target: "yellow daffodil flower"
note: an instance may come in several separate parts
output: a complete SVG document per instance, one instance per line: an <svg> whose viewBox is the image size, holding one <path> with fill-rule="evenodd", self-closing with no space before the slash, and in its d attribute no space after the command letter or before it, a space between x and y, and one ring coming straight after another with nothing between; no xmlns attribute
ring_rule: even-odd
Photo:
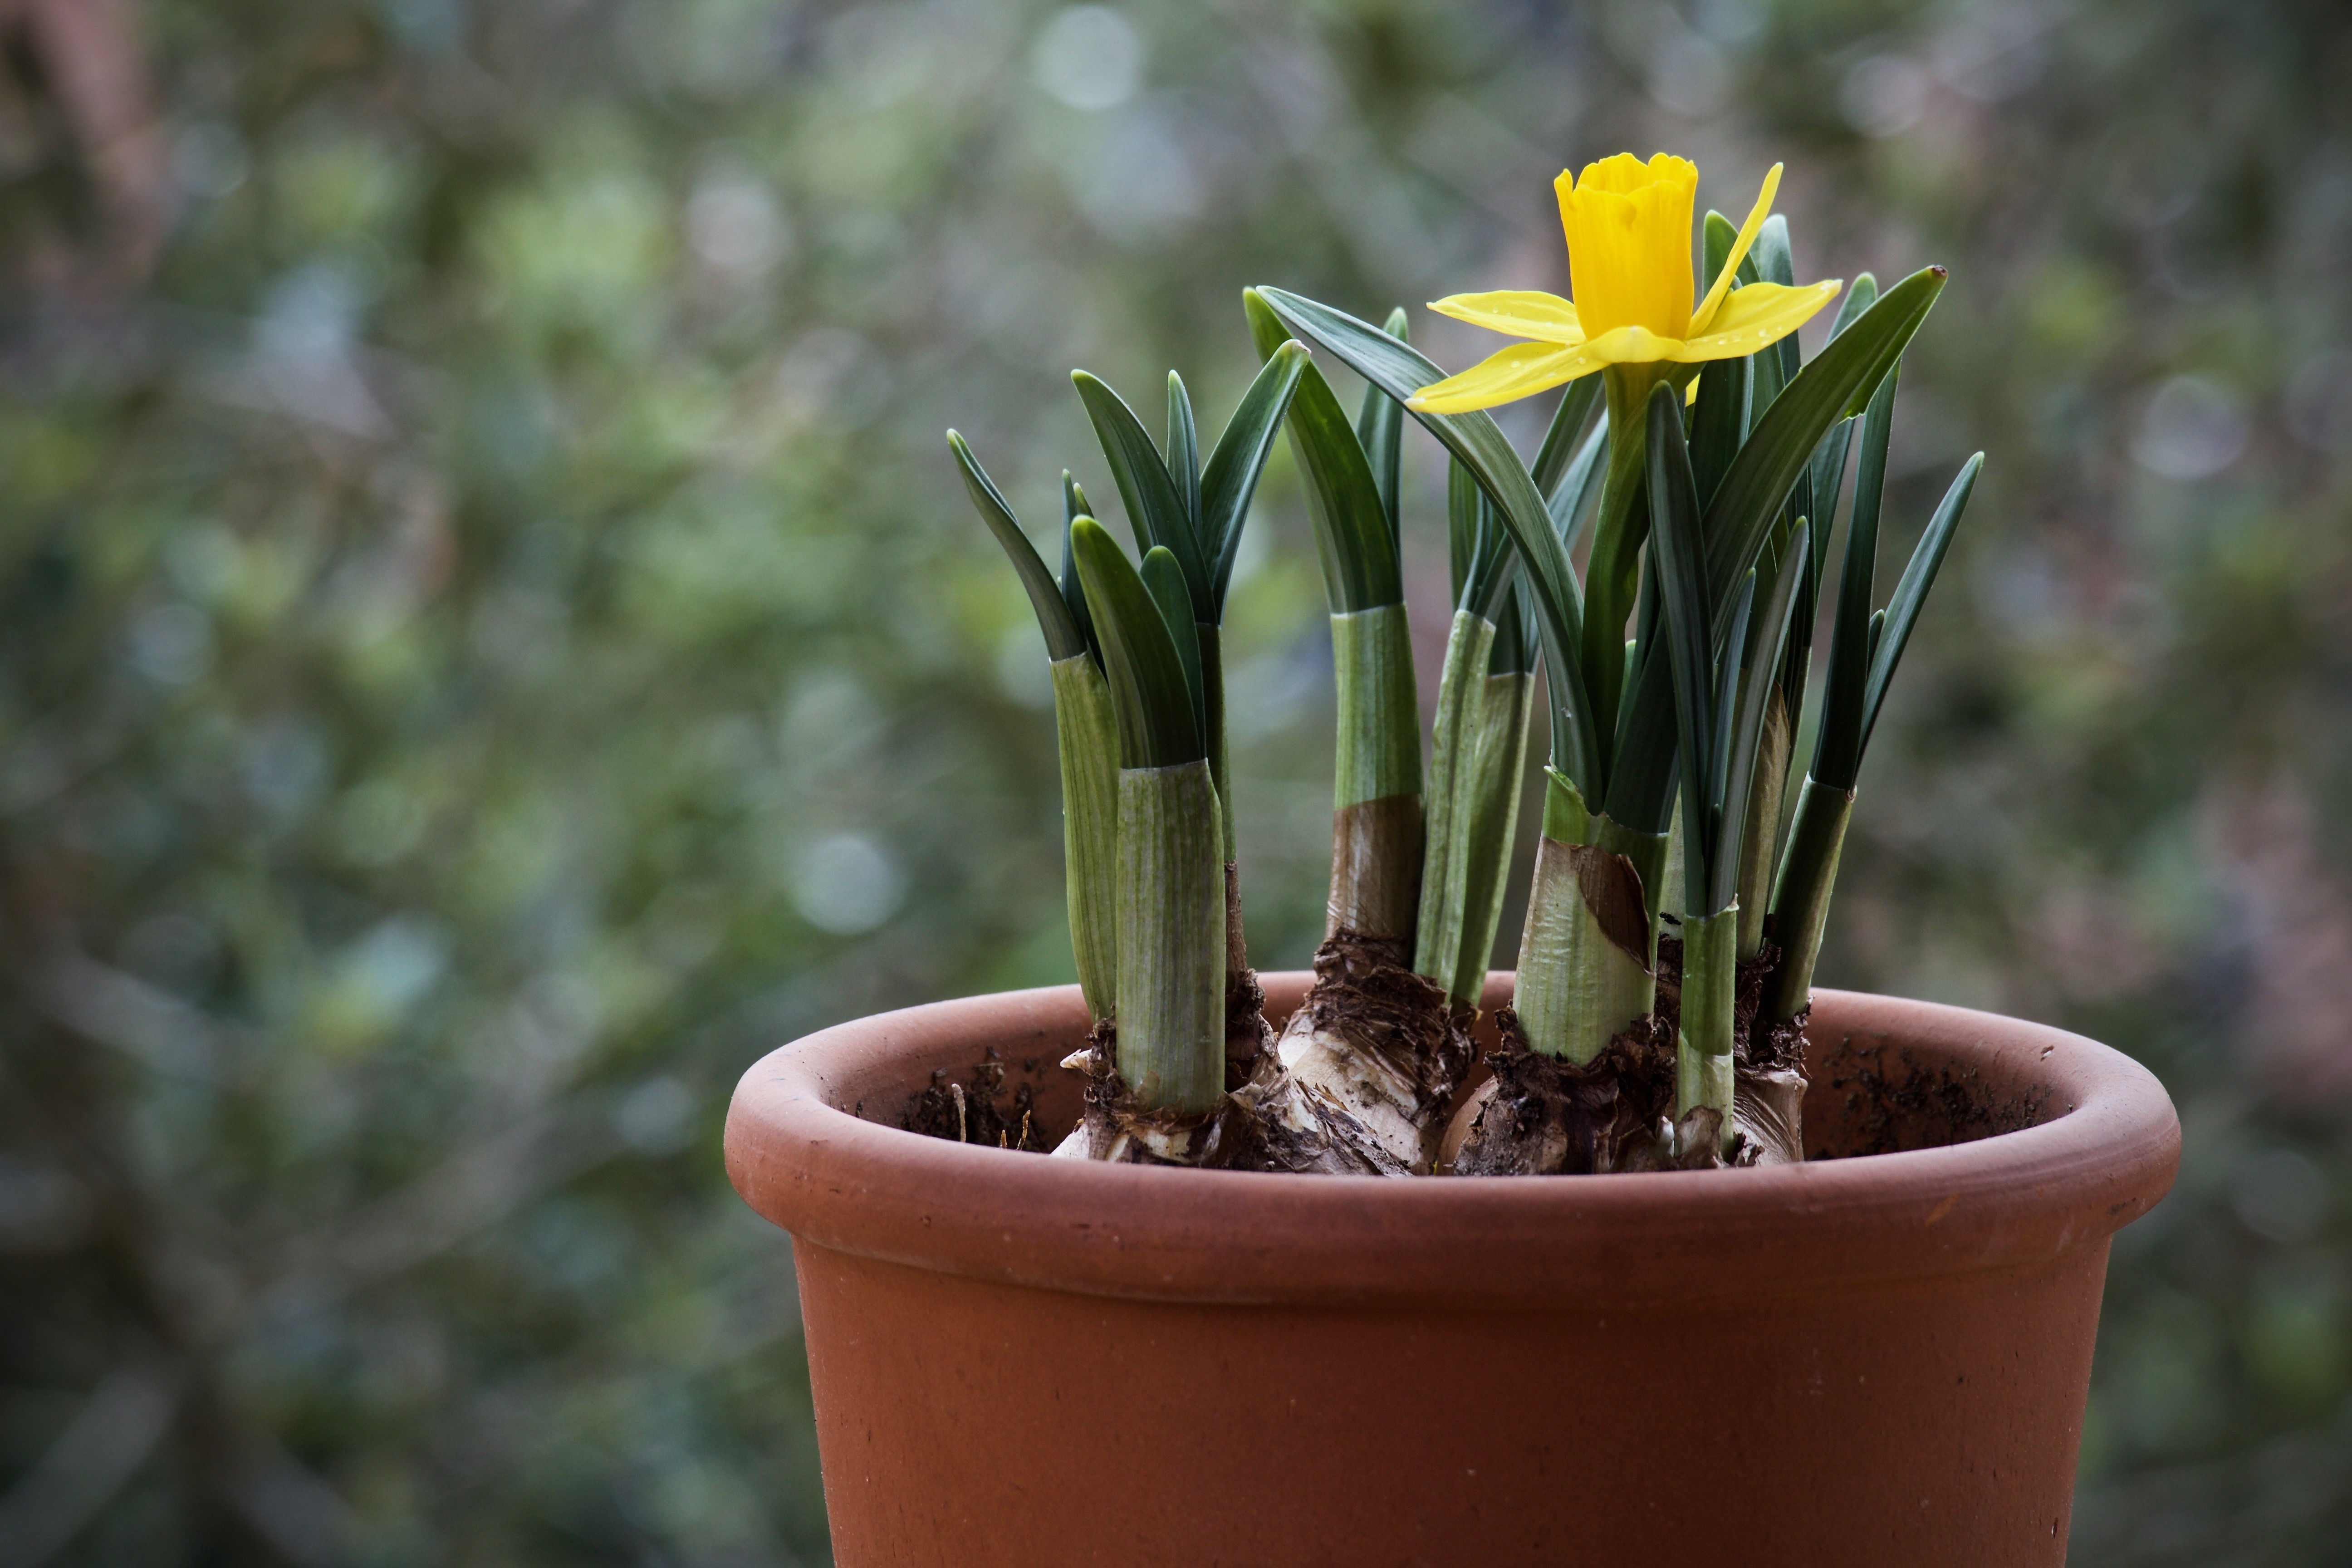
<svg viewBox="0 0 2352 1568"><path fill-rule="evenodd" d="M1422 389L1408 405L1437 413L1468 412L1515 401L1615 364L1697 365L1704 361L1747 356L1792 332L1837 295L1839 279L1793 288L1762 281L1732 291L1733 277L1770 211L1782 167L1773 165L1724 266L1695 309L1690 227L1698 170L1690 161L1660 153L1645 164L1628 153L1587 165L1574 181L1564 169L1555 183L1570 261L1574 302L1542 292L1514 290L1452 296L1428 308L1465 321L1533 341L1507 347L1471 369Z"/></svg>

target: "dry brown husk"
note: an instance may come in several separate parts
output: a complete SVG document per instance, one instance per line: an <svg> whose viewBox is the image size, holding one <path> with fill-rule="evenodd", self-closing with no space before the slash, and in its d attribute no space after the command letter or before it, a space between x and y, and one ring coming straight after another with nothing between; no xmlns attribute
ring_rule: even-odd
<svg viewBox="0 0 2352 1568"><path fill-rule="evenodd" d="M1198 1168L1307 1173L1399 1175L1412 1173L1362 1136L1360 1130L1310 1094L1283 1068L1263 1012L1264 994L1253 970L1236 970L1228 984L1227 1091L1207 1113L1192 1115L1139 1107L1115 1068L1116 1025L1097 1026L1087 1048L1067 1061L1089 1078L1081 1131L1087 1157L1108 1162L1193 1166Z"/></svg>
<svg viewBox="0 0 2352 1568"><path fill-rule="evenodd" d="M1432 1171L1458 1090L1476 1053L1468 1030L1475 1014L1453 1008L1445 989L1410 969L1405 942L1341 928L1326 940L1314 957L1315 983L1285 1029L1279 1049L1282 1062L1296 1088L1337 1138L1356 1147L1370 1163L1415 1174Z"/></svg>

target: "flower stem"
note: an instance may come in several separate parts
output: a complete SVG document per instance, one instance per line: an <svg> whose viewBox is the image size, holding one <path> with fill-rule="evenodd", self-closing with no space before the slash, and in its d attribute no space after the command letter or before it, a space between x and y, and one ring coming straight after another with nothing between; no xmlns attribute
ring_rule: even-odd
<svg viewBox="0 0 2352 1568"><path fill-rule="evenodd" d="M1637 503L1644 487L1645 439L1643 411L1651 388L1662 378L1656 366L1646 364L1612 365L1602 373L1608 416L1609 448L1601 494L1591 527L1592 545L1586 575L1581 659L1597 734L1606 737L1615 733L1626 659L1624 628L1636 601L1641 550L1648 531L1648 509Z"/></svg>
<svg viewBox="0 0 2352 1568"><path fill-rule="evenodd" d="M1683 957L1679 1028L1676 1053L1676 1117L1702 1106L1718 1111L1726 1143L1733 1134L1734 1043L1738 910L1736 904L1707 916L1682 921Z"/></svg>

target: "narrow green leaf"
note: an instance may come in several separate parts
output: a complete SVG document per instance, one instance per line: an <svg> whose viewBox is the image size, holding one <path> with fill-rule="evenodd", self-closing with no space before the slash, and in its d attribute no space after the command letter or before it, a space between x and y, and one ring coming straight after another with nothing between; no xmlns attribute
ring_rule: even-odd
<svg viewBox="0 0 2352 1568"><path fill-rule="evenodd" d="M1696 491L1703 507L1715 493L1748 433L1753 367L1750 357L1715 360L1705 366L1699 377L1697 401L1692 412L1690 448Z"/></svg>
<svg viewBox="0 0 2352 1568"><path fill-rule="evenodd" d="M1769 698L1793 623L1793 613L1806 573L1810 553L1809 527L1801 522L1787 547L1758 615L1753 658L1740 682L1738 708L1725 763L1726 784L1720 829L1736 840L1724 846L1714 868L1713 906L1720 910L1733 900L1742 858L1737 838L1747 827L1749 796L1755 784L1758 754ZM1768 834L1777 828L1777 822L1762 825Z"/></svg>
<svg viewBox="0 0 2352 1568"><path fill-rule="evenodd" d="M1579 440L1601 400L1601 382L1598 376L1588 376L1570 383L1559 403L1530 470L1538 489L1549 498L1553 495L1574 458L1588 445Z"/></svg>
<svg viewBox="0 0 2352 1568"><path fill-rule="evenodd" d="M1846 521L1846 559L1837 571L1837 611L1830 629L1830 674L1821 694L1821 727L1813 750L1813 776L1835 790L1850 790L1863 763L1863 708L1870 683L1870 600L1877 596L1879 521L1886 497L1886 446L1893 436L1900 367L1883 377L1863 417L1863 447L1853 473L1853 513Z"/></svg>
<svg viewBox="0 0 2352 1568"><path fill-rule="evenodd" d="M1499 587L1496 601L1485 617L1496 623L1498 632L1487 672L1490 676L1533 673L1539 647L1532 603L1515 569L1506 575Z"/></svg>
<svg viewBox="0 0 2352 1568"><path fill-rule="evenodd" d="M1761 226L1750 254L1761 281L1794 288L1796 282L1791 245L1786 217L1775 212ZM1792 332L1769 346L1758 357L1776 357L1780 371L1779 384L1783 386L1795 377L1801 366L1801 352L1797 335Z"/></svg>
<svg viewBox="0 0 2352 1568"><path fill-rule="evenodd" d="M1448 459L1447 510L1450 589L1452 601L1457 609L1470 608L1464 596L1474 570L1478 531L1480 494L1475 478L1458 459Z"/></svg>
<svg viewBox="0 0 2352 1568"><path fill-rule="evenodd" d="M1580 658L1581 604L1578 584L1540 492L1498 426L1486 412L1448 415L1407 409L1476 476L1520 553L1543 627L1547 661L1554 694L1556 753L1564 759L1571 775L1587 784L1596 783L1601 765ZM1290 331L1323 345L1352 370L1402 403L1444 375L1426 356L1345 313L1277 289L1251 290Z"/></svg>
<svg viewBox="0 0 2352 1568"><path fill-rule="evenodd" d="M1168 412L1165 464L1188 519L1192 521L1196 537L1206 539L1200 527L1202 514L1202 486L1198 433L1190 396L1178 373L1171 369L1168 377Z"/></svg>
<svg viewBox="0 0 2352 1568"><path fill-rule="evenodd" d="M1201 539L1211 567L1213 604L1220 621L1248 510L1265 462L1309 360L1308 351L1300 343L1289 341L1275 351L1248 388L1217 441L1206 465L1200 502Z"/></svg>
<svg viewBox="0 0 2352 1568"><path fill-rule="evenodd" d="M1355 426L1389 521L1392 542L1401 542L1401 439L1402 410L1398 402L1369 384L1363 393ZM1393 308L1382 330L1401 342L1407 339L1409 322L1404 309Z"/></svg>
<svg viewBox="0 0 2352 1568"><path fill-rule="evenodd" d="M1449 459L1449 552L1455 558L1454 606L1487 616L1488 607L1500 598L1503 576L1516 569L1517 555L1490 501L1467 468L1457 459Z"/></svg>
<svg viewBox="0 0 2352 1568"><path fill-rule="evenodd" d="M1206 748L1206 708L1199 638L1181 569L1171 552L1157 545L1145 553L1138 574L1160 612L1183 675L1196 725L1201 726L1204 755Z"/></svg>
<svg viewBox="0 0 2352 1568"><path fill-rule="evenodd" d="M1832 423L1861 407L1853 399L1868 395L1897 360L1944 287L1946 269L1931 266L1889 290L1844 332L1831 341L1781 393L1759 422L1706 509L1706 572L1719 616L1727 613L1730 588L1748 569L1795 481Z"/></svg>
<svg viewBox="0 0 2352 1568"><path fill-rule="evenodd" d="M950 429L946 438L973 504L1011 562L1029 596L1046 645L1049 660L1056 661L1087 651L1086 642L1055 582L1003 497L959 433Z"/></svg>
<svg viewBox="0 0 2352 1568"><path fill-rule="evenodd" d="M1113 701L1105 673L1095 658L1080 656L1052 664L1064 820L1066 902L1076 972L1090 1017L1097 1022L1114 1016L1117 967L1116 912L1118 899L1117 832L1120 743Z"/></svg>
<svg viewBox="0 0 2352 1568"><path fill-rule="evenodd" d="M1717 654L1712 714L1715 728L1709 745L1710 775L1707 780L1708 829L1711 835L1723 826L1741 672L1738 651L1745 644L1757 595L1758 573L1753 568L1742 580L1725 643Z"/></svg>
<svg viewBox="0 0 2352 1568"><path fill-rule="evenodd" d="M1309 363L1303 368L1285 424L1305 477L1331 614L1348 614L1402 602L1402 584L1395 541L1388 527L1385 509L1360 440L1319 369ZM1268 304L1254 290L1244 290L1244 308L1258 352L1269 361L1290 336Z"/></svg>
<svg viewBox="0 0 2352 1568"><path fill-rule="evenodd" d="M1611 816L1630 829L1649 834L1665 833L1673 817L1679 745L1673 668L1666 639L1655 632L1657 589L1645 587L1645 615L1653 617L1653 627L1636 641L1612 754L1609 807Z"/></svg>
<svg viewBox="0 0 2352 1568"><path fill-rule="evenodd" d="M1118 393L1087 372L1076 371L1072 377L1121 494L1140 552L1157 545L1170 549L1182 569L1198 620L1214 620L1214 606L1209 571L1183 500L1149 433Z"/></svg>
<svg viewBox="0 0 2352 1568"><path fill-rule="evenodd" d="M1647 409L1645 453L1652 522L1650 539L1658 563L1664 636L1671 661L1685 818L1686 909L1703 909L1710 883L1711 836L1703 830L1708 805L1708 784L1717 770L1709 749L1714 732L1712 628L1700 514L1682 427L1679 396L1670 385L1661 384L1652 392Z"/></svg>
<svg viewBox="0 0 2352 1568"><path fill-rule="evenodd" d="M1060 590L1070 616L1097 663L1100 665L1100 645L1086 601L1082 581L1075 566L1070 536L1071 524L1077 517L1094 515L1081 488L1067 468L1062 473L1064 505Z"/></svg>
<svg viewBox="0 0 2352 1568"><path fill-rule="evenodd" d="M1711 290L1716 276L1725 264L1737 239L1738 227L1719 211L1708 210L1702 223L1703 268L1698 288L1701 296Z"/></svg>
<svg viewBox="0 0 2352 1568"><path fill-rule="evenodd" d="M1845 290L1832 327L1831 335L1832 339L1841 334L1875 303L1880 291L1874 273L1864 271L1858 274Z"/></svg>
<svg viewBox="0 0 2352 1568"><path fill-rule="evenodd" d="M1120 733L1123 768L1160 768L1204 759L1204 751L1179 652L1157 602L1112 536L1089 516L1072 523L1073 552L1102 640L1106 668Z"/></svg>
<svg viewBox="0 0 2352 1568"><path fill-rule="evenodd" d="M1549 489L1547 505L1563 553L1571 555L1595 513L1606 471L1609 430L1605 413L1571 458L1555 484ZM1601 377L1584 378L1573 385L1592 387L1597 399Z"/></svg>
<svg viewBox="0 0 2352 1568"><path fill-rule="evenodd" d="M1944 495L1907 563L1884 615L1884 631L1873 639L1870 676L1864 701L1859 753L1866 751L1883 700L1917 617L1946 554L1982 467L1984 455L1979 451L1966 463Z"/></svg>
<svg viewBox="0 0 2352 1568"><path fill-rule="evenodd" d="M1810 485L1812 494L1812 505L1807 515L1817 521L1811 565L1812 591L1816 592L1826 558L1829 534L1841 499L1853 428L1852 419L1841 419L1824 433L1810 464Z"/></svg>
<svg viewBox="0 0 2352 1568"><path fill-rule="evenodd" d="M1869 627L1885 475L1899 372L1883 377L1864 416L1853 509L1848 524L1811 775L1833 790L1853 789L1859 765L1869 663Z"/></svg>
<svg viewBox="0 0 2352 1568"><path fill-rule="evenodd" d="M1750 405L1751 430L1755 422L1759 420L1785 386L1789 378L1777 352L1779 345L1774 343L1748 357L1752 380ZM1737 271L1734 290L1765 280L1755 250L1743 257Z"/></svg>

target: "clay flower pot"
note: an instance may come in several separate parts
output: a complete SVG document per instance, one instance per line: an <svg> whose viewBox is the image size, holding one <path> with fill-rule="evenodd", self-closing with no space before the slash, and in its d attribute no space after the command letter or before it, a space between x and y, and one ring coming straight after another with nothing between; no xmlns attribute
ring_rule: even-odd
<svg viewBox="0 0 2352 1568"><path fill-rule="evenodd" d="M1587 1178L1399 1179L1283 1176L1091 1164L919 1138L896 1122L937 1068L961 1079L992 1048L1054 1132L1076 1118L1076 1083L1055 1065L1086 1026L1075 987L945 1002L842 1025L773 1052L742 1078L725 1132L729 1173L746 1202L793 1235L834 1552L842 1565L1719 1563L1919 1568L2063 1563L2072 1482L2110 1237L2164 1194L2178 1166L2179 1124L2158 1082L2122 1054L2059 1030L1961 1009L1832 991L1817 994L1806 1122L1809 1164ZM1305 974L1265 976L1276 1025L1304 992Z"/></svg>

